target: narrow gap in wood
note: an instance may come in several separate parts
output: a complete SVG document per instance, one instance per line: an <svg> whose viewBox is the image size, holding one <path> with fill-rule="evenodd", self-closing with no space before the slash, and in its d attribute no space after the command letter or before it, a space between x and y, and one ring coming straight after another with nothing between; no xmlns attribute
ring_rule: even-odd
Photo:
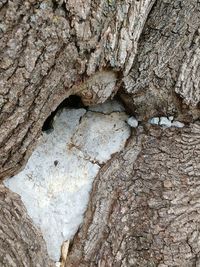
<svg viewBox="0 0 200 267"><path fill-rule="evenodd" d="M53 130L53 121L54 117L58 111L65 107L77 109L82 108L88 109L87 108L82 102L81 97L74 95L72 95L65 99L64 99L56 109L56 110L51 113L45 121L43 125L42 130L44 132L48 132Z"/></svg>

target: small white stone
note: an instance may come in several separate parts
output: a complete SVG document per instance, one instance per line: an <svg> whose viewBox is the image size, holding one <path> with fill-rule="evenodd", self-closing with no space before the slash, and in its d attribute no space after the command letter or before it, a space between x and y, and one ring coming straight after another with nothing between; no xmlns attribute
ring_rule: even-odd
<svg viewBox="0 0 200 267"><path fill-rule="evenodd" d="M55 265L57 267L61 267L61 262L56 262Z"/></svg>
<svg viewBox="0 0 200 267"><path fill-rule="evenodd" d="M127 122L129 125L130 126L134 128L138 127L138 122L135 117L131 116L133 117L128 118Z"/></svg>
<svg viewBox="0 0 200 267"><path fill-rule="evenodd" d="M160 117L160 122L158 123L162 126L171 127L171 121L166 117Z"/></svg>
<svg viewBox="0 0 200 267"><path fill-rule="evenodd" d="M169 116L169 120L172 122L174 118L173 116Z"/></svg>
<svg viewBox="0 0 200 267"><path fill-rule="evenodd" d="M152 118L148 121L150 124L157 125L159 124L159 117L155 117L153 118Z"/></svg>
<svg viewBox="0 0 200 267"><path fill-rule="evenodd" d="M186 125L185 124L178 121L175 121L172 123L172 127L182 128Z"/></svg>

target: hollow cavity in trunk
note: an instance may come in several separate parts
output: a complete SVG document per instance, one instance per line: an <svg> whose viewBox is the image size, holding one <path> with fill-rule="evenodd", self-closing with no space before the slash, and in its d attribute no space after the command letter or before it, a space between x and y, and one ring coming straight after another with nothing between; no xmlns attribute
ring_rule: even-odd
<svg viewBox="0 0 200 267"><path fill-rule="evenodd" d="M82 221L84 212L86 209L93 180L97 175L101 166L107 162L114 153L121 151L130 135L130 128L127 122L128 116L125 112L123 106L115 100L91 107L84 107L79 98L73 96L63 102L54 113L52 113L43 126L43 133L36 148L25 167L23 171L16 175L12 178L5 181L5 185L20 195L34 223L40 228L47 245L48 253L53 260L58 261L60 257L60 249L63 241L69 240L73 237Z"/></svg>

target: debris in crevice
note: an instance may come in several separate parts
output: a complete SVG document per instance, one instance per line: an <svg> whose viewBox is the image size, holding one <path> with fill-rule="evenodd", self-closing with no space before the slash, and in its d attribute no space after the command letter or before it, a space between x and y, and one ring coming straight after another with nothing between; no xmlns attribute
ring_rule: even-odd
<svg viewBox="0 0 200 267"><path fill-rule="evenodd" d="M162 126L171 127L171 120L166 117L160 117L159 124Z"/></svg>
<svg viewBox="0 0 200 267"><path fill-rule="evenodd" d="M132 116L128 118L127 122L129 126L133 128L137 128L138 126L138 120L134 117Z"/></svg>
<svg viewBox="0 0 200 267"><path fill-rule="evenodd" d="M186 125L184 123L177 121L173 121L171 125L173 127L180 128L182 128Z"/></svg>
<svg viewBox="0 0 200 267"><path fill-rule="evenodd" d="M121 90L118 90L116 97L123 105L125 107L126 113L132 116L133 115L135 115L136 111L135 113L136 108L135 107L134 102L131 95L124 91L124 89L119 89Z"/></svg>
<svg viewBox="0 0 200 267"><path fill-rule="evenodd" d="M148 121L150 124L157 125L159 124L159 117L156 117L149 119L149 121Z"/></svg>
<svg viewBox="0 0 200 267"><path fill-rule="evenodd" d="M65 267L65 264L67 257L69 249L69 248L70 243L68 239L67 241L63 242L61 249L61 267Z"/></svg>
<svg viewBox="0 0 200 267"><path fill-rule="evenodd" d="M167 128L171 127L182 128L186 125L183 123L178 121L174 121L174 117L172 116L168 116L170 117L154 117L148 120L149 123L153 125L159 125Z"/></svg>

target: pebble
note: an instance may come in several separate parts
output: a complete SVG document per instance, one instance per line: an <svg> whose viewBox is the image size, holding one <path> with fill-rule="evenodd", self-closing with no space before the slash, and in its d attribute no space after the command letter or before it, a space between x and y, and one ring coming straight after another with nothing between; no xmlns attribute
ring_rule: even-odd
<svg viewBox="0 0 200 267"><path fill-rule="evenodd" d="M159 123L159 117L153 117L155 118L151 118L149 121L150 124L158 125Z"/></svg>
<svg viewBox="0 0 200 267"><path fill-rule="evenodd" d="M166 117L160 117L160 122L158 123L162 126L171 127L171 121Z"/></svg>
<svg viewBox="0 0 200 267"><path fill-rule="evenodd" d="M128 123L130 127L135 128L139 127L138 126L138 122L136 118L132 116L133 117L128 118L127 123Z"/></svg>
<svg viewBox="0 0 200 267"><path fill-rule="evenodd" d="M175 122L172 122L171 126L172 124L172 127L182 128L186 125L184 123L177 121L173 121Z"/></svg>
<svg viewBox="0 0 200 267"><path fill-rule="evenodd" d="M163 126L167 127L171 127L182 128L186 125L184 123L177 121L173 121L174 117L172 116L168 116L170 117L154 117L148 120L150 121L148 121L150 124Z"/></svg>

